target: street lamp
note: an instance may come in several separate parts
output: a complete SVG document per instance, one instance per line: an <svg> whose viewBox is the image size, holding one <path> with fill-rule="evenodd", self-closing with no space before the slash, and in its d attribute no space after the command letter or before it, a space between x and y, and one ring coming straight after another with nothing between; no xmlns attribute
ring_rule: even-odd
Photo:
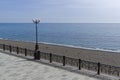
<svg viewBox="0 0 120 80"><path fill-rule="evenodd" d="M38 50L39 49L38 42L38 28L37 27L40 21L37 17L36 19L33 19L33 23L35 24L36 34L36 39L35 48L34 59L39 59L39 55Z"/></svg>

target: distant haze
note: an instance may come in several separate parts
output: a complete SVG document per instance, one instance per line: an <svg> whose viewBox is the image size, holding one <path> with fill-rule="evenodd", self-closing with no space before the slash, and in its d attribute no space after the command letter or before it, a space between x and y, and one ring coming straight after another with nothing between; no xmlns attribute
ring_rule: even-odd
<svg viewBox="0 0 120 80"><path fill-rule="evenodd" d="M120 23L120 0L0 0L0 23L6 22L10 23L19 22L32 22L32 18L38 17L39 18L40 18L42 23Z"/></svg>

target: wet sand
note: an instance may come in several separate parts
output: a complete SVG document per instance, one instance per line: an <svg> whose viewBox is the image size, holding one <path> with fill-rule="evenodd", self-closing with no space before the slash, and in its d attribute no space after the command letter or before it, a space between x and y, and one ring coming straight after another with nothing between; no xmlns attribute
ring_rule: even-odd
<svg viewBox="0 0 120 80"><path fill-rule="evenodd" d="M47 52L47 53L51 53L60 55L64 55L69 57L85 60L95 62L99 62L105 64L112 65L118 67L120 67L120 53L116 52L103 51L97 50L84 49L80 48L76 48L70 47L60 46L56 45L48 44L39 43L39 45L40 51ZM25 48L34 50L34 48L35 44L32 42L26 42L18 41L6 40L2 40L1 38L0 43L0 44L4 44L16 46Z"/></svg>

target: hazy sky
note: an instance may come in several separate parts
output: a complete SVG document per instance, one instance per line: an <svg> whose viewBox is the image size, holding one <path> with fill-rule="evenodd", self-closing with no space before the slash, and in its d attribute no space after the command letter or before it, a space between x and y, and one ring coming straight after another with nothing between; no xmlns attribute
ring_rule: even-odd
<svg viewBox="0 0 120 80"><path fill-rule="evenodd" d="M120 0L0 0L0 22L32 22L32 18L33 18L37 17L41 19L41 22L46 23L84 23L94 23L94 22L98 23L107 22L105 23L111 22L115 22L120 23Z"/></svg>

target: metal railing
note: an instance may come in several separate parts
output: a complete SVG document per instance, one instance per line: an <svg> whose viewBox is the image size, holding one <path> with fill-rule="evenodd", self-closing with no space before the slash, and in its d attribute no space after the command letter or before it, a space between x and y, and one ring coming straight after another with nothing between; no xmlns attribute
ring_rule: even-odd
<svg viewBox="0 0 120 80"><path fill-rule="evenodd" d="M120 75L120 67L116 67L111 65L103 64L102 64L98 62L99 63L88 61L87 61L79 59L71 58L63 55L63 56L55 54L42 52L39 51L40 57L39 55L40 59L50 60L49 61L50 63L55 62L63 64L63 66L67 65L77 67L79 70L84 69L85 69L97 72L97 73L99 76L101 72L102 73L110 75L117 76L119 77ZM29 56L34 57L34 52L36 51L25 48L23 48L16 46L7 45L3 44L0 44L0 49L4 51L9 51L10 53L14 52L18 54L21 54L25 56Z"/></svg>

